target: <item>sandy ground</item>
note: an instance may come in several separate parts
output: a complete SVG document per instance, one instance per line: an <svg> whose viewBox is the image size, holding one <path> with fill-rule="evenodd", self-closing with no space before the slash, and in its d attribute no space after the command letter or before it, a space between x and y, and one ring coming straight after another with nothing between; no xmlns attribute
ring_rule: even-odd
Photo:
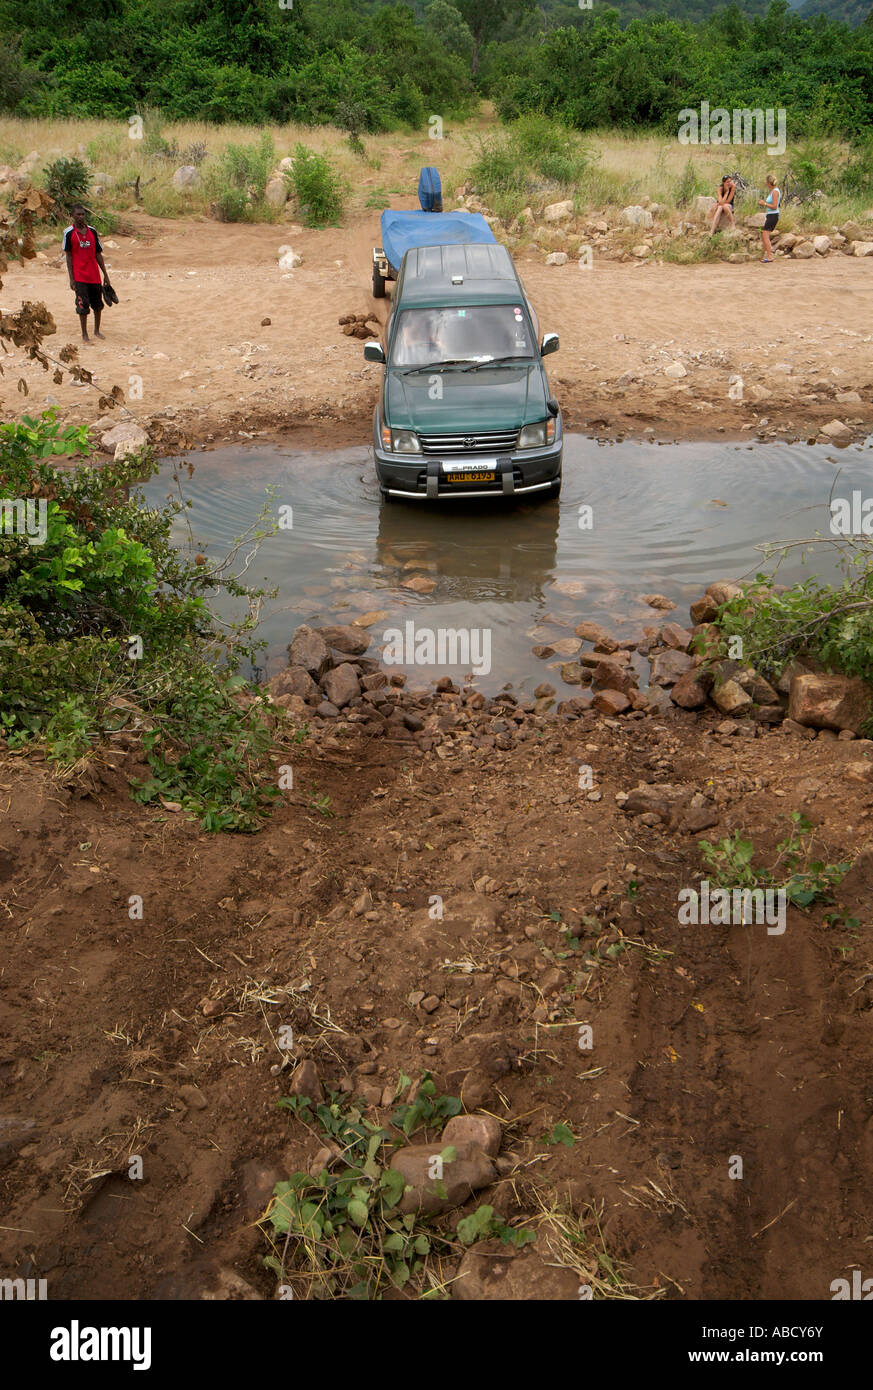
<svg viewBox="0 0 873 1390"><path fill-rule="evenodd" d="M666 438L723 434L807 438L836 417L862 436L873 422L873 260L831 255L826 260L684 266L652 263L637 265L597 259L591 269L545 266L542 253L521 251L517 262L544 331L559 331L562 351L548 366L569 427L609 436L649 433ZM366 442L381 369L362 362L362 343L343 336L336 320L345 313L387 312L370 292L371 247L380 237L375 210L349 229L318 231L287 227L162 220L135 213L108 242L106 260L121 303L104 314L105 340L82 348L82 358L102 387L121 384L130 410L163 447L278 433L306 425L314 443ZM55 317L59 333L47 343L53 353L79 337L64 266L48 249L45 259L10 268L1 293L5 309L27 299L44 300ZM39 368L19 366L14 354L5 360L5 409L18 412L58 402L64 419L92 423L101 415L94 391L67 383L56 387ZM304 256L300 268L284 275L277 269L277 250L286 243ZM676 383L664 376L664 369L680 359L688 375ZM742 401L729 397L731 377L742 377ZM30 385L27 403L13 388L19 375ZM843 392L858 392L862 401L838 401Z"/></svg>

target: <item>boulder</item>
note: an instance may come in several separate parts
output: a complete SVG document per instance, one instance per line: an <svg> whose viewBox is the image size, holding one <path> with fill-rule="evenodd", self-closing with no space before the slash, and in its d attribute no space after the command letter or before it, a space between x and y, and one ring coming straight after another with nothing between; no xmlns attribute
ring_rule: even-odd
<svg viewBox="0 0 873 1390"><path fill-rule="evenodd" d="M708 689L711 684L711 676L696 669L687 671L676 681L671 690L670 697L673 703L682 708L689 710L695 710L705 707Z"/></svg>
<svg viewBox="0 0 873 1390"><path fill-rule="evenodd" d="M477 1144L467 1141L451 1144L457 1153L455 1159L443 1159L441 1179L430 1175L438 1170L434 1161L448 1145L442 1138L430 1144L409 1145L395 1153L390 1166L404 1178L405 1189L399 1205L400 1214L434 1215L464 1203L475 1191L494 1182L497 1173L490 1158ZM439 1195L438 1186L445 1192L445 1196Z"/></svg>
<svg viewBox="0 0 873 1390"><path fill-rule="evenodd" d="M293 157L287 156L278 161L277 169L283 172L288 172L292 170L294 166L294 161Z"/></svg>
<svg viewBox="0 0 873 1390"><path fill-rule="evenodd" d="M321 686L328 699L337 709L341 709L351 701L360 695L360 685L357 673L352 665L348 663L342 663L325 674L321 682Z"/></svg>
<svg viewBox="0 0 873 1390"><path fill-rule="evenodd" d="M489 1157L496 1157L499 1151L502 1137L502 1127L500 1122L495 1116L480 1114L457 1115L450 1119L443 1130L441 1144L457 1146L469 1143L477 1145Z"/></svg>
<svg viewBox="0 0 873 1390"><path fill-rule="evenodd" d="M856 257L869 257L873 256L873 241L863 241L857 240L852 243L852 254Z"/></svg>
<svg viewBox="0 0 873 1390"><path fill-rule="evenodd" d="M687 370L680 362L676 361L667 366L664 370L665 377L674 380L682 379L688 375Z"/></svg>
<svg viewBox="0 0 873 1390"><path fill-rule="evenodd" d="M798 724L808 727L829 729L837 731L848 729L858 735L870 714L873 690L862 678L837 675L801 674L792 678L789 699L789 717Z"/></svg>
<svg viewBox="0 0 873 1390"><path fill-rule="evenodd" d="M605 658L593 669L592 682L594 686L604 690L617 691L627 695L638 686L636 672L631 668Z"/></svg>
<svg viewBox="0 0 873 1390"><path fill-rule="evenodd" d="M358 656L363 655L368 649L371 644L371 639L364 629L348 625L322 626L314 630L328 646L347 655Z"/></svg>
<svg viewBox="0 0 873 1390"><path fill-rule="evenodd" d="M308 1099L313 1102L319 1102L323 1100L323 1092L317 1068L313 1062L307 1059L300 1062L293 1074L289 1086L289 1094Z"/></svg>
<svg viewBox="0 0 873 1390"><path fill-rule="evenodd" d="M745 219L744 224L747 228L754 229L763 229L766 217L766 213L760 212L751 215Z"/></svg>
<svg viewBox="0 0 873 1390"><path fill-rule="evenodd" d="M669 649L658 653L652 658L651 675L651 682L656 685L666 686L672 685L677 681L687 672L694 668L694 658L686 653L675 650Z"/></svg>
<svg viewBox="0 0 873 1390"><path fill-rule="evenodd" d="M803 241L794 247L791 254L794 259L809 259L814 257L815 251L813 244L809 241Z"/></svg>
<svg viewBox="0 0 873 1390"><path fill-rule="evenodd" d="M552 266L562 266L566 264L569 258L566 252L561 251L557 251L549 254L546 258L546 264Z"/></svg>
<svg viewBox="0 0 873 1390"><path fill-rule="evenodd" d="M822 255L826 255L831 248L831 239L826 235L818 235L813 238L813 247L816 254Z"/></svg>
<svg viewBox="0 0 873 1390"><path fill-rule="evenodd" d="M636 788L632 789L622 804L621 809L629 815L652 813L664 821L670 821L675 809L689 802L693 793L690 788L673 784L650 784L640 783Z"/></svg>
<svg viewBox="0 0 873 1390"><path fill-rule="evenodd" d="M279 256L278 267L281 271L290 271L296 268L302 264L302 256L289 248Z"/></svg>
<svg viewBox="0 0 873 1390"><path fill-rule="evenodd" d="M741 586L732 581L716 581L707 587L705 593L717 607L729 602L743 592Z"/></svg>
<svg viewBox="0 0 873 1390"><path fill-rule="evenodd" d="M695 625L711 623L717 615L718 607L715 600L707 594L690 605L690 615Z"/></svg>
<svg viewBox="0 0 873 1390"><path fill-rule="evenodd" d="M544 208L543 215L545 222L550 223L559 223L567 220L573 216L574 208L573 202L570 198L559 202L548 205Z"/></svg>
<svg viewBox="0 0 873 1390"><path fill-rule="evenodd" d="M724 681L713 690L711 696L713 702L720 711L729 715L741 714L750 709L753 703L752 697L747 693L736 679L732 678Z"/></svg>
<svg viewBox="0 0 873 1390"><path fill-rule="evenodd" d="M851 429L846 424L836 418L821 428L820 433L831 439L836 439L843 438L851 434Z"/></svg>
<svg viewBox="0 0 873 1390"><path fill-rule="evenodd" d="M280 672L266 683L266 688L276 702L281 698L295 696L305 700L313 700L319 696L318 687L309 672L303 666L292 666Z"/></svg>
<svg viewBox="0 0 873 1390"><path fill-rule="evenodd" d="M663 645L681 652L688 652L692 639L692 633L678 624L672 622L664 625L660 630L659 639Z"/></svg>
<svg viewBox="0 0 873 1390"><path fill-rule="evenodd" d="M306 625L301 625L296 631L288 650L290 665L301 667L317 681L330 664L330 656L328 648L321 636Z"/></svg>
<svg viewBox="0 0 873 1390"><path fill-rule="evenodd" d="M622 223L629 226L648 228L653 226L653 218L651 212L639 205L632 205L623 209L620 215Z"/></svg>
<svg viewBox="0 0 873 1390"><path fill-rule="evenodd" d="M608 632L605 628L595 622L583 621L574 628L575 635L584 641L593 642L599 650L609 653L618 650L618 643Z"/></svg>
<svg viewBox="0 0 873 1390"><path fill-rule="evenodd" d="M452 1284L452 1297L460 1301L579 1301L581 1276L570 1269L556 1265L552 1256L541 1257L532 1245L517 1250L496 1240L479 1241L464 1254L457 1275Z"/></svg>
<svg viewBox="0 0 873 1390"><path fill-rule="evenodd" d="M615 715L623 713L631 708L631 702L626 695L619 691L611 689L603 689L594 696L591 703L593 708L606 715Z"/></svg>
<svg viewBox="0 0 873 1390"><path fill-rule="evenodd" d="M849 221L840 228L840 233L849 244L861 240L864 234L861 227L857 222Z"/></svg>
<svg viewBox="0 0 873 1390"><path fill-rule="evenodd" d="M184 165L177 168L172 177L172 183L173 187L179 190L186 190L196 188L200 183L200 175L198 169L192 165Z"/></svg>
<svg viewBox="0 0 873 1390"><path fill-rule="evenodd" d="M778 247L782 250L790 250L802 241L803 238L793 233L787 232L778 237Z"/></svg>
<svg viewBox="0 0 873 1390"><path fill-rule="evenodd" d="M284 207L288 199L288 186L284 177L272 178L267 184L265 190L265 200L271 207L279 209Z"/></svg>
<svg viewBox="0 0 873 1390"><path fill-rule="evenodd" d="M148 436L142 428L133 422L121 422L102 435L100 443L103 450L108 453L115 453L119 444L127 445L126 453L134 452L145 447L148 443Z"/></svg>

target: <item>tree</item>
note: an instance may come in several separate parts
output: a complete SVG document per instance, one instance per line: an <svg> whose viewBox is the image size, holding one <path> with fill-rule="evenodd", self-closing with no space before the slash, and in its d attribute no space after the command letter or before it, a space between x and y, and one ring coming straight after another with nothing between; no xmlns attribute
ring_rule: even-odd
<svg viewBox="0 0 873 1390"><path fill-rule="evenodd" d="M447 52L472 64L474 48L474 37L458 9L446 0L433 0L424 13L424 29L436 38Z"/></svg>
<svg viewBox="0 0 873 1390"><path fill-rule="evenodd" d="M494 37L497 30L508 22L517 23L533 6L534 0L458 0L458 8L473 37L473 47L471 69L474 77L478 70L481 48L486 37Z"/></svg>

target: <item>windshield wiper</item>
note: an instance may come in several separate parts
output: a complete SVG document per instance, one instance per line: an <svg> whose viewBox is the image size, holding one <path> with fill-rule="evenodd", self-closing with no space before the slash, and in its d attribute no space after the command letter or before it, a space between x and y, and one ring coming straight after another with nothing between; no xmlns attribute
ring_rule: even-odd
<svg viewBox="0 0 873 1390"><path fill-rule="evenodd" d="M465 371L471 371L489 367L499 364L510 362L514 363L529 362L533 359L531 357L512 354L476 362L469 366L465 367Z"/></svg>
<svg viewBox="0 0 873 1390"><path fill-rule="evenodd" d="M431 371L440 370L449 366L466 366L470 361L469 357L466 359L448 359L441 361L409 367L400 370L402 375L423 371Z"/></svg>

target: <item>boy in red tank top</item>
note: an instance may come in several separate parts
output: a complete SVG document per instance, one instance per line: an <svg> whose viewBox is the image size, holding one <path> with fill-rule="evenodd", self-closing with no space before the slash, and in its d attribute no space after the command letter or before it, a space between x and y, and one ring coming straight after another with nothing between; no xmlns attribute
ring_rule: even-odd
<svg viewBox="0 0 873 1390"><path fill-rule="evenodd" d="M90 342L87 330L87 317L90 310L94 310L94 332L96 337L103 338L100 328L103 306L102 283L109 281L102 253L103 248L96 230L88 225L86 211L80 203L72 208L73 224L65 230L63 237L63 248L66 258L70 286L76 294L76 311L80 318L83 342Z"/></svg>

